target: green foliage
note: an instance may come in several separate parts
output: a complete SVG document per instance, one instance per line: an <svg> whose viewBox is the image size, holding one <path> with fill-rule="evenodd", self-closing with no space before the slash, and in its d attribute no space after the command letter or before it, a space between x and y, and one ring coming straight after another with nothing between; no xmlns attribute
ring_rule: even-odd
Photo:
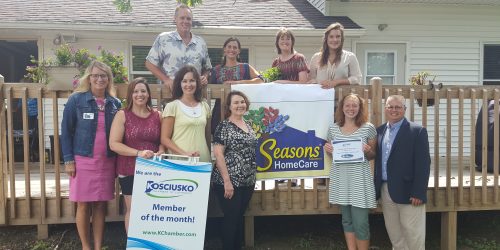
<svg viewBox="0 0 500 250"><path fill-rule="evenodd" d="M272 82L280 79L281 75L281 73L280 69L276 67L273 67L261 72L262 77L264 78L265 82Z"/></svg>
<svg viewBox="0 0 500 250"><path fill-rule="evenodd" d="M121 13L128 13L132 11L133 9L131 4L131 0L113 0L113 3L120 12ZM201 0L178 0L176 1L180 4L184 4L190 7L194 7L198 5L201 5L203 1Z"/></svg>
<svg viewBox="0 0 500 250"><path fill-rule="evenodd" d="M500 245L497 241L493 240L489 240L485 238L478 238L474 239L464 238L459 238L458 241L458 245L462 246L463 247L470 247L470 249L479 250L498 250L500 249Z"/></svg>
<svg viewBox="0 0 500 250"><path fill-rule="evenodd" d="M429 81L434 81L436 77L437 76L431 75L429 73L425 71L421 71L416 74L417 75L411 76L410 81L411 85L425 85L428 83L427 78L430 77L434 77Z"/></svg>
<svg viewBox="0 0 500 250"><path fill-rule="evenodd" d="M24 77L35 83L42 83L46 84L48 79L48 76L47 69L50 65L50 63L48 60L44 60L40 61L36 60L33 55L30 55L30 62L34 65L30 65L26 67L26 71L27 73Z"/></svg>
<svg viewBox="0 0 500 250"><path fill-rule="evenodd" d="M96 56L90 53L88 49L84 48L83 48L75 51L74 56L74 62L75 62L77 66L79 71L80 71L80 75L83 75L84 72L90 63L92 61L96 59Z"/></svg>
<svg viewBox="0 0 500 250"><path fill-rule="evenodd" d="M31 55L31 62L33 65L26 67L27 74L24 76L33 82L47 84L48 82L48 76L47 69L52 66L66 66L68 65L76 67L80 72L80 76L84 74L85 70L92 61L97 60L106 64L111 67L111 68L115 83L124 83L128 81L128 70L124 65L124 57L123 53L118 54L102 49L99 45L99 56L90 53L88 49L85 48L75 49L65 43L54 50L56 57L55 63L52 59L38 61ZM80 77L77 75L76 79Z"/></svg>
<svg viewBox="0 0 500 250"><path fill-rule="evenodd" d="M99 51L100 51L100 55L97 59L97 60L106 64L111 67L115 83L123 83L128 82L128 78L127 77L128 73L127 68L123 66L124 58L124 57L123 53L117 54L113 53L100 48Z"/></svg>
<svg viewBox="0 0 500 250"><path fill-rule="evenodd" d="M56 56L56 64L59 66L65 66L69 65L72 61L74 61L72 49L68 44L62 44L57 48L56 48L54 52Z"/></svg>
<svg viewBox="0 0 500 250"><path fill-rule="evenodd" d="M113 0L113 3L117 8L120 12L120 13L124 13L131 12L132 10L131 1L129 0Z"/></svg>
<svg viewBox="0 0 500 250"><path fill-rule="evenodd" d="M33 246L31 249L32 250L47 250L51 249L51 247L47 242L43 241L37 241Z"/></svg>

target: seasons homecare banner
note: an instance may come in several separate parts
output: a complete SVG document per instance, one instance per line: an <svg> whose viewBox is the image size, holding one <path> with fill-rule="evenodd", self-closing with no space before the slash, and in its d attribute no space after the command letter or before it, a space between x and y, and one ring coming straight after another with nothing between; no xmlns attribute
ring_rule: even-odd
<svg viewBox="0 0 500 250"><path fill-rule="evenodd" d="M333 122L334 102L334 89L322 90L319 84L285 84L266 83L262 84L241 84L231 86L232 90L240 90L249 97L251 103L249 112L245 115L245 119L252 122L252 126L259 140L257 148L257 179L277 179L297 177L323 177L328 176L331 161L331 157L327 156L323 150L323 146L326 140L329 125Z"/></svg>
<svg viewBox="0 0 500 250"><path fill-rule="evenodd" d="M210 179L212 164L204 163L190 164L186 161L170 160L149 160L137 157L134 181L134 187L132 197L132 203L127 242L127 249L156 249L160 250L167 249L203 249L207 210Z"/></svg>

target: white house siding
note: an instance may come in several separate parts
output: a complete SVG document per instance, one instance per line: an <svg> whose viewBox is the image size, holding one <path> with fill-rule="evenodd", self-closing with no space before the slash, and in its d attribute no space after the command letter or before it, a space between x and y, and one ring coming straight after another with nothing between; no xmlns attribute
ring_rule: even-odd
<svg viewBox="0 0 500 250"><path fill-rule="evenodd" d="M482 85L482 44L490 42L500 43L500 6L416 4L353 3L346 3L336 0L331 5L329 14L334 15L346 15L361 26L366 29L366 35L353 39L353 44L360 43L372 43L383 42L392 43L399 42L408 44L407 53L406 76L413 75L420 71L427 71L437 76L435 80L446 85ZM440 124L439 128L440 140L439 149L441 155L445 155L446 143L445 139L446 117L444 113L446 108L446 102L442 99L440 109ZM458 148L458 114L457 105L454 103L452 114L452 154L456 156ZM470 109L466 108L464 112L464 146L466 155L470 153L470 138L471 130ZM429 137L432 149L434 146L434 108L429 108L428 119ZM415 116L415 121L421 121L421 110L417 108ZM378 24L388 24L387 28L382 31L378 30Z"/></svg>

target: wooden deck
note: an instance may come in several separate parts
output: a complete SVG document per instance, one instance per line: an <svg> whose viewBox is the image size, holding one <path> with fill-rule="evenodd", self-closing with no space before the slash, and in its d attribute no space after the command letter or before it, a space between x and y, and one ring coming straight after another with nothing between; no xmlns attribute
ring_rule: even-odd
<svg viewBox="0 0 500 250"><path fill-rule="evenodd" d="M475 120L480 107L485 107L488 99L500 100L500 90L490 86L446 86L440 90L428 90L424 87L397 85L385 86L373 79L371 86L344 86L336 89L336 99L350 93L357 93L369 100L370 121L378 126L383 122L383 99L391 94L403 94L408 100L408 118L424 125L430 133L432 162L429 182L427 212L441 212L442 249L456 249L456 216L459 211L487 210L500 209L498 177L498 166L493 173L477 172L469 159L474 159L474 153L470 146L475 139ZM2 170L0 172L0 225L38 225L39 237L47 237L49 224L74 223L75 204L68 200L68 179L59 161L59 152L55 152L55 164L45 164L44 140L47 138L42 129L39 133L39 153L42 162L33 163L27 162L13 163L14 152L5 150L14 147L13 123L14 115L10 105L14 100L22 99L22 130L27 134L27 98L37 98L41 104L44 100L50 100L55 111L46 115L40 104L38 112L40 117L49 117L54 125L54 148L59 148L57 107L59 98L66 98L70 93L66 91L49 91L36 84L4 84L0 76L0 92L3 96L0 100L0 162ZM339 213L338 207L328 204L328 191L325 185L319 185L315 179L300 180L299 187L291 187L288 183L278 184L274 181L258 182L250 207L246 215L245 236L247 245L253 245L253 217L258 216L284 215L325 214ZM116 193L116 198L107 203L107 221L123 220L122 201L120 194ZM218 85L209 87L205 94L208 100L220 99L223 103L225 94L230 90L230 86ZM152 86L152 96L157 101L170 98L170 93L159 86ZM427 99L432 98L437 104L433 107L419 107L415 104L417 98ZM209 204L209 216L220 216L217 204L211 197ZM500 147L500 134L495 132L495 150ZM125 96L126 86L122 85L118 89L119 98ZM23 146L23 156L30 156L30 148ZM42 128L47 121L39 119L38 127ZM28 137L24 136L22 140L28 146ZM495 161L497 167L500 160L497 154ZM500 124L497 116L494 124ZM481 157L486 157L485 149ZM495 112L500 109L496 104ZM375 214L381 211L377 208ZM486 135L482 135L485 142Z"/></svg>
<svg viewBox="0 0 500 250"><path fill-rule="evenodd" d="M458 167L458 159L452 158L450 177L446 177L446 163L441 161L439 167L439 174L437 179L440 187L445 188L449 179L451 187L458 188L460 179L463 187L470 187L473 183L477 184L481 184L483 180L482 172L470 168L470 161L464 162L462 169L463 174L460 175ZM41 187L39 166L39 162L30 162L30 177L28 181L24 172L24 163L15 163L15 184L11 185L10 180L7 180L7 198L10 198L10 188L15 185L15 198L26 198L26 183L29 182L30 190L30 197L33 198L41 197ZM69 178L64 172L62 165L58 174L56 173L54 164L45 164L45 197L56 197L57 192L64 197L68 197L69 193ZM280 183L274 180L257 181L255 188L256 192L264 189L267 191L277 189L284 190L288 189L288 182ZM303 185L305 190L310 190L314 189L314 178L297 179L298 186L289 188L293 191L301 190ZM495 181L495 177L493 173L486 173L486 185L490 187L494 185ZM435 186L434 170L430 175L428 187L431 189ZM325 189L327 185L318 185L317 189ZM56 187L59 182L59 189Z"/></svg>

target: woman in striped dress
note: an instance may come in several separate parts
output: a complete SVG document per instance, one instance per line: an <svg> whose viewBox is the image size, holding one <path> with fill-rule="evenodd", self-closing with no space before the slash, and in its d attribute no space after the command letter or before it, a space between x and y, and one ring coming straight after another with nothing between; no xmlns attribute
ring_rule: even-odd
<svg viewBox="0 0 500 250"><path fill-rule="evenodd" d="M376 207L375 192L373 180L370 169L369 160L374 159L376 154L376 130L373 124L368 122L367 107L364 99L355 94L349 94L341 100L335 114L336 123L330 126L328 133L328 141L325 145L326 152L330 154L335 150L331 142L356 139L362 139L363 143L364 161L355 163L333 163L330 173L329 200L330 204L339 204L341 209L343 227L348 249L368 249L370 235L368 217L369 210Z"/></svg>

